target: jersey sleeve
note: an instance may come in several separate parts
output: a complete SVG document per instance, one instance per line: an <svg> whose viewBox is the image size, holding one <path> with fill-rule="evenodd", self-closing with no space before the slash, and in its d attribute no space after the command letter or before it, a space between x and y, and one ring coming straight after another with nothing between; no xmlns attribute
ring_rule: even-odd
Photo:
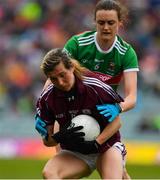
<svg viewBox="0 0 160 180"><path fill-rule="evenodd" d="M75 59L78 59L77 55L78 53L78 42L76 36L74 36L68 40L63 49L64 49L65 52L71 57Z"/></svg>
<svg viewBox="0 0 160 180"><path fill-rule="evenodd" d="M126 53L124 58L123 61L123 68L124 72L131 71L139 71L138 62L137 56L135 50L130 46Z"/></svg>
<svg viewBox="0 0 160 180"><path fill-rule="evenodd" d="M54 116L50 111L48 107L47 102L46 102L44 97L43 96L39 98L36 105L36 115L37 115L46 122L47 126L48 125L54 124L54 118L55 120Z"/></svg>
<svg viewBox="0 0 160 180"><path fill-rule="evenodd" d="M124 99L115 91L114 91L112 87L102 82L101 83L102 86L101 89L97 90L100 92L98 93L102 104L111 103L119 103L124 101Z"/></svg>
<svg viewBox="0 0 160 180"><path fill-rule="evenodd" d="M92 76L93 77L85 77L84 83L90 86L99 100L99 101L101 104L112 103L119 103L124 101L122 97L115 91L114 91L112 87L107 84L96 78Z"/></svg>

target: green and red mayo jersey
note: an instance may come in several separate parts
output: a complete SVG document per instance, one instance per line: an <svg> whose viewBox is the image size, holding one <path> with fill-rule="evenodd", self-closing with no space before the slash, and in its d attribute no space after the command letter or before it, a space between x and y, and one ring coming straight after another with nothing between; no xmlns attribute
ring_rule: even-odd
<svg viewBox="0 0 160 180"><path fill-rule="evenodd" d="M113 44L111 48L106 51L102 50L98 44L96 40L96 36L97 32L95 31L86 31L86 32L74 36L65 44L64 49L71 57L79 61L82 66L84 66L92 71L95 71L99 76L102 81L107 83L108 84L109 84L116 90L118 86L123 75L123 72L135 71L139 71L138 64L137 56L133 48L121 38L117 35Z"/></svg>

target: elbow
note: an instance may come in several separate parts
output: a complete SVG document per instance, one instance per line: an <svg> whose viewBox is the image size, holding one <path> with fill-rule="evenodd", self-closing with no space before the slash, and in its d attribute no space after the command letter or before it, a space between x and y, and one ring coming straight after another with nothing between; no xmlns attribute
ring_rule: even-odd
<svg viewBox="0 0 160 180"><path fill-rule="evenodd" d="M128 99L126 102L127 105L128 103L127 107L128 105L127 109L130 110L128 109L132 109L136 106L137 100L137 96L135 95L133 96L132 96L129 98Z"/></svg>
<svg viewBox="0 0 160 180"><path fill-rule="evenodd" d="M121 128L122 124L119 116L115 119L115 123L118 124L116 126L118 130Z"/></svg>
<svg viewBox="0 0 160 180"><path fill-rule="evenodd" d="M54 145L49 144L51 143L44 142L43 144L47 147L52 147Z"/></svg>
<svg viewBox="0 0 160 180"><path fill-rule="evenodd" d="M132 107L133 109L136 105L137 101L137 97L134 97L132 103Z"/></svg>

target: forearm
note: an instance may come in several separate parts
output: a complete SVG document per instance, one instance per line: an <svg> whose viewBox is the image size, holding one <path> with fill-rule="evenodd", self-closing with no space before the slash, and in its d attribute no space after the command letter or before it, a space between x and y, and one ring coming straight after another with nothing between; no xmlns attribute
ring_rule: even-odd
<svg viewBox="0 0 160 180"><path fill-rule="evenodd" d="M52 136L54 132L54 125L51 125L47 127L48 134L47 138L44 138L42 139L45 146L50 147L58 145L57 144L57 143L53 138Z"/></svg>
<svg viewBox="0 0 160 180"><path fill-rule="evenodd" d="M137 72L128 72L124 73L124 93L125 95L124 102L121 102L120 105L122 109L123 112L127 111L133 108L134 108L135 104L136 104L137 96Z"/></svg>
<svg viewBox="0 0 160 180"><path fill-rule="evenodd" d="M54 139L50 136L49 135L47 139L43 139L43 142L45 146L50 147L58 145L57 144L55 140L54 142Z"/></svg>
<svg viewBox="0 0 160 180"><path fill-rule="evenodd" d="M136 99L136 95L128 95L124 100L124 102L122 102L121 101L120 106L122 110L122 112L125 112L135 107L137 98Z"/></svg>
<svg viewBox="0 0 160 180"><path fill-rule="evenodd" d="M96 139L96 141L100 144L102 144L111 137L120 129L121 125L120 119L118 116L115 120L108 124L102 132Z"/></svg>

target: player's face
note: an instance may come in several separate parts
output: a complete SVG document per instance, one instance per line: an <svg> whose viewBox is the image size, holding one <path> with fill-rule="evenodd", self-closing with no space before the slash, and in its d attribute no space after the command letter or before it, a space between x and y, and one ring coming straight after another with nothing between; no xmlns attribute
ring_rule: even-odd
<svg viewBox="0 0 160 180"><path fill-rule="evenodd" d="M96 14L96 21L97 37L99 41L101 41L105 42L106 40L106 42L111 41L113 42L118 31L120 24L120 22L118 18L117 12L114 10L98 10Z"/></svg>
<svg viewBox="0 0 160 180"><path fill-rule="evenodd" d="M54 69L48 76L54 85L59 89L63 91L69 91L74 85L75 79L74 72L73 74L74 70L74 69L72 66L70 69L66 69L63 63L59 63Z"/></svg>

